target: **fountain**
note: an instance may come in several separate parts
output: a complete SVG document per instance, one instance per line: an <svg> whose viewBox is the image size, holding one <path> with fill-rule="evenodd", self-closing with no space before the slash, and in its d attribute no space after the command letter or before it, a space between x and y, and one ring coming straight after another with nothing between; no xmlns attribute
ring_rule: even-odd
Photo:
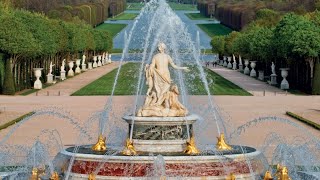
<svg viewBox="0 0 320 180"><path fill-rule="evenodd" d="M89 118L84 128L79 127L76 120L55 111L40 111L18 124L18 127L35 116L39 116L47 113L61 119L66 119L78 129L80 133L78 140L75 144L66 148L59 148L57 155L52 158L45 156L54 146L51 141L46 144L36 143L30 151L22 150L27 152L28 160L4 175L0 173L0 177L21 177L37 179L42 176L48 179L176 179L261 179L273 176L285 179L292 173L292 177L299 178L298 171L288 160L288 152L299 152L292 147L283 145L278 147L270 164L263 153L265 148L258 149L242 145L234 138L241 135L246 129L257 123L262 123L266 121L279 121L296 127L292 122L277 118L258 119L241 126L232 133L227 133L224 119L219 108L212 98L204 70L201 65L199 49L192 39L186 27L171 9L165 0L150 0L133 23L132 28L126 35L126 41L120 63L113 86L113 90L102 111ZM121 137L120 132L115 133L124 144L116 143L108 134L111 128L121 131L108 123L114 111L113 106L114 91L117 85L117 79L130 44L142 48L142 53L139 54L140 62L139 74L134 101L128 113L121 115L123 120L117 119L126 123L127 130L126 137ZM185 73L191 73L189 67L196 68L207 93L207 103L205 107L201 107L205 113L195 113L194 102L189 102ZM215 135L205 136L202 131L204 126L211 128ZM0 157L11 157L11 151L4 151L0 149ZM38 173L42 167L46 169L45 176ZM6 137L0 140L0 148L7 141ZM87 129L92 129L95 133L93 139ZM136 31L143 34L142 41L135 33ZM268 165L281 164L276 170ZM93 67L97 67L97 59L95 55ZM82 143L83 139L88 139L92 143ZM214 139L218 137L215 144L207 139ZM316 146L320 143L315 139L312 143ZM313 157L310 152L303 157ZM33 163L29 163L30 156L34 158ZM94 124L99 124L97 129L93 128ZM307 130L297 127L303 133ZM273 138L282 143L281 138ZM0 167L8 164L0 163ZM169 65L174 69L168 69ZM48 137L54 137L50 133ZM230 144L231 140L236 143ZM144 86L145 82L149 86ZM94 143L95 139L99 140Z"/></svg>

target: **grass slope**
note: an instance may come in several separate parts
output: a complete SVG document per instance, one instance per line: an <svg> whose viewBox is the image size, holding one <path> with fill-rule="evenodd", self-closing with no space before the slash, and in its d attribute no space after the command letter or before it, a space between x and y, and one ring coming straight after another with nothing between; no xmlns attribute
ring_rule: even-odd
<svg viewBox="0 0 320 180"><path fill-rule="evenodd" d="M221 24L197 24L202 30L208 34L208 36L213 37L215 35L227 35L232 32L232 29L229 28Z"/></svg>
<svg viewBox="0 0 320 180"><path fill-rule="evenodd" d="M118 80L115 91L114 95L134 95L136 92L136 87L138 80L140 63L128 63L123 65L119 75ZM242 89L236 85L215 73L208 69L205 69L206 76L209 83L210 94L221 95L231 95L250 96L251 94ZM103 76L97 80L86 86L73 94L73 96L79 96L102 95L111 95L112 88L117 71L117 68L109 73ZM198 68L190 65L190 72L185 73L185 83L189 94L194 95L206 95L207 93L206 89L205 89L200 77ZM174 82L178 82L176 79Z"/></svg>
<svg viewBox="0 0 320 180"><path fill-rule="evenodd" d="M198 13L187 13L185 14L189 19L194 20L212 20L212 19L207 17L202 14Z"/></svg>
<svg viewBox="0 0 320 180"><path fill-rule="evenodd" d="M137 16L139 14L129 13L123 13L113 18L109 18L109 20L134 20Z"/></svg>
<svg viewBox="0 0 320 180"><path fill-rule="evenodd" d="M0 125L0 131L9 127L10 126L11 126L19 122L25 118L33 115L34 113L35 112L31 112L29 113L28 113L18 118L8 122L2 125Z"/></svg>
<svg viewBox="0 0 320 180"><path fill-rule="evenodd" d="M96 27L96 29L106 30L107 31L111 34L112 38L113 38L123 29L128 25L124 24L111 24L105 23L103 24L102 24Z"/></svg>

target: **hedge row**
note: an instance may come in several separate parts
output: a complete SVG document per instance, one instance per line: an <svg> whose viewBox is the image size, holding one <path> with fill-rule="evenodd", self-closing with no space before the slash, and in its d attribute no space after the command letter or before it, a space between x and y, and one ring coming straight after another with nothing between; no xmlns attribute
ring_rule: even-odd
<svg viewBox="0 0 320 180"><path fill-rule="evenodd" d="M33 67L40 67L45 68L43 72L44 78L48 71L50 62L56 64L55 69L59 69L63 59L70 61L80 57L85 53L89 59L96 53L108 51L112 50L112 38L108 32L102 30L94 29L89 25L81 21L66 22L61 20L51 19L42 14L34 13L24 10L11 9L6 7L0 3L0 51L7 57L5 61L5 79L2 90L3 94L13 94L17 91L31 87L34 80L33 73Z"/></svg>

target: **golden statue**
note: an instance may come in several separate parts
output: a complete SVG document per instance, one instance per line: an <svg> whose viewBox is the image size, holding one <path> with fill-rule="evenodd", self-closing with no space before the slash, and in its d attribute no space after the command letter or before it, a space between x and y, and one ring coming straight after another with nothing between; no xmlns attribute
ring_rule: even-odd
<svg viewBox="0 0 320 180"><path fill-rule="evenodd" d="M216 145L216 148L219 150L232 150L232 147L225 142L225 140L224 133L222 133L221 132L220 137L217 137L218 141Z"/></svg>
<svg viewBox="0 0 320 180"><path fill-rule="evenodd" d="M277 164L277 170L276 174L277 180L291 180L291 179L288 174L288 170L287 167L283 166L283 168L281 165Z"/></svg>
<svg viewBox="0 0 320 180"><path fill-rule="evenodd" d="M236 180L236 175L235 177L234 173L230 173L229 177L228 175L226 179L227 180Z"/></svg>
<svg viewBox="0 0 320 180"><path fill-rule="evenodd" d="M45 171L44 169L39 168L39 169L34 167L32 170L32 174L29 180L41 180L40 177L40 175L43 175Z"/></svg>
<svg viewBox="0 0 320 180"><path fill-rule="evenodd" d="M88 177L88 180L96 180L96 178L94 174L92 173L90 173Z"/></svg>
<svg viewBox="0 0 320 180"><path fill-rule="evenodd" d="M100 134L98 140L98 142L94 145L92 146L92 150L97 151L101 151L99 152L103 151L106 151L106 142L105 144L106 138L101 135L103 134Z"/></svg>
<svg viewBox="0 0 320 180"><path fill-rule="evenodd" d="M59 180L59 176L57 172L55 172L51 175L50 180Z"/></svg>
<svg viewBox="0 0 320 180"><path fill-rule="evenodd" d="M191 137L189 141L187 141L187 146L185 151L183 152L189 155L196 155L200 154L200 152L197 148L196 146L194 137Z"/></svg>
<svg viewBox="0 0 320 180"><path fill-rule="evenodd" d="M126 145L123 151L122 150L122 154L129 156L136 155L137 153L133 145L133 142L128 138L126 141Z"/></svg>
<svg viewBox="0 0 320 180"><path fill-rule="evenodd" d="M273 180L272 176L270 172L271 171L266 171L265 175L263 180Z"/></svg>

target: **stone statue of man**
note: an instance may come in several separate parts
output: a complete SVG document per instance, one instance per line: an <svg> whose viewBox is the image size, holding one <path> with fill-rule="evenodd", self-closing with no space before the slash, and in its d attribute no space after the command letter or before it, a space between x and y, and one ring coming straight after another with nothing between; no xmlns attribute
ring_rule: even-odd
<svg viewBox="0 0 320 180"><path fill-rule="evenodd" d="M65 70L65 61L67 60L63 59L61 67L61 72L64 72Z"/></svg>
<svg viewBox="0 0 320 180"><path fill-rule="evenodd" d="M83 54L82 59L82 64L87 64L85 62L86 58L85 54Z"/></svg>

